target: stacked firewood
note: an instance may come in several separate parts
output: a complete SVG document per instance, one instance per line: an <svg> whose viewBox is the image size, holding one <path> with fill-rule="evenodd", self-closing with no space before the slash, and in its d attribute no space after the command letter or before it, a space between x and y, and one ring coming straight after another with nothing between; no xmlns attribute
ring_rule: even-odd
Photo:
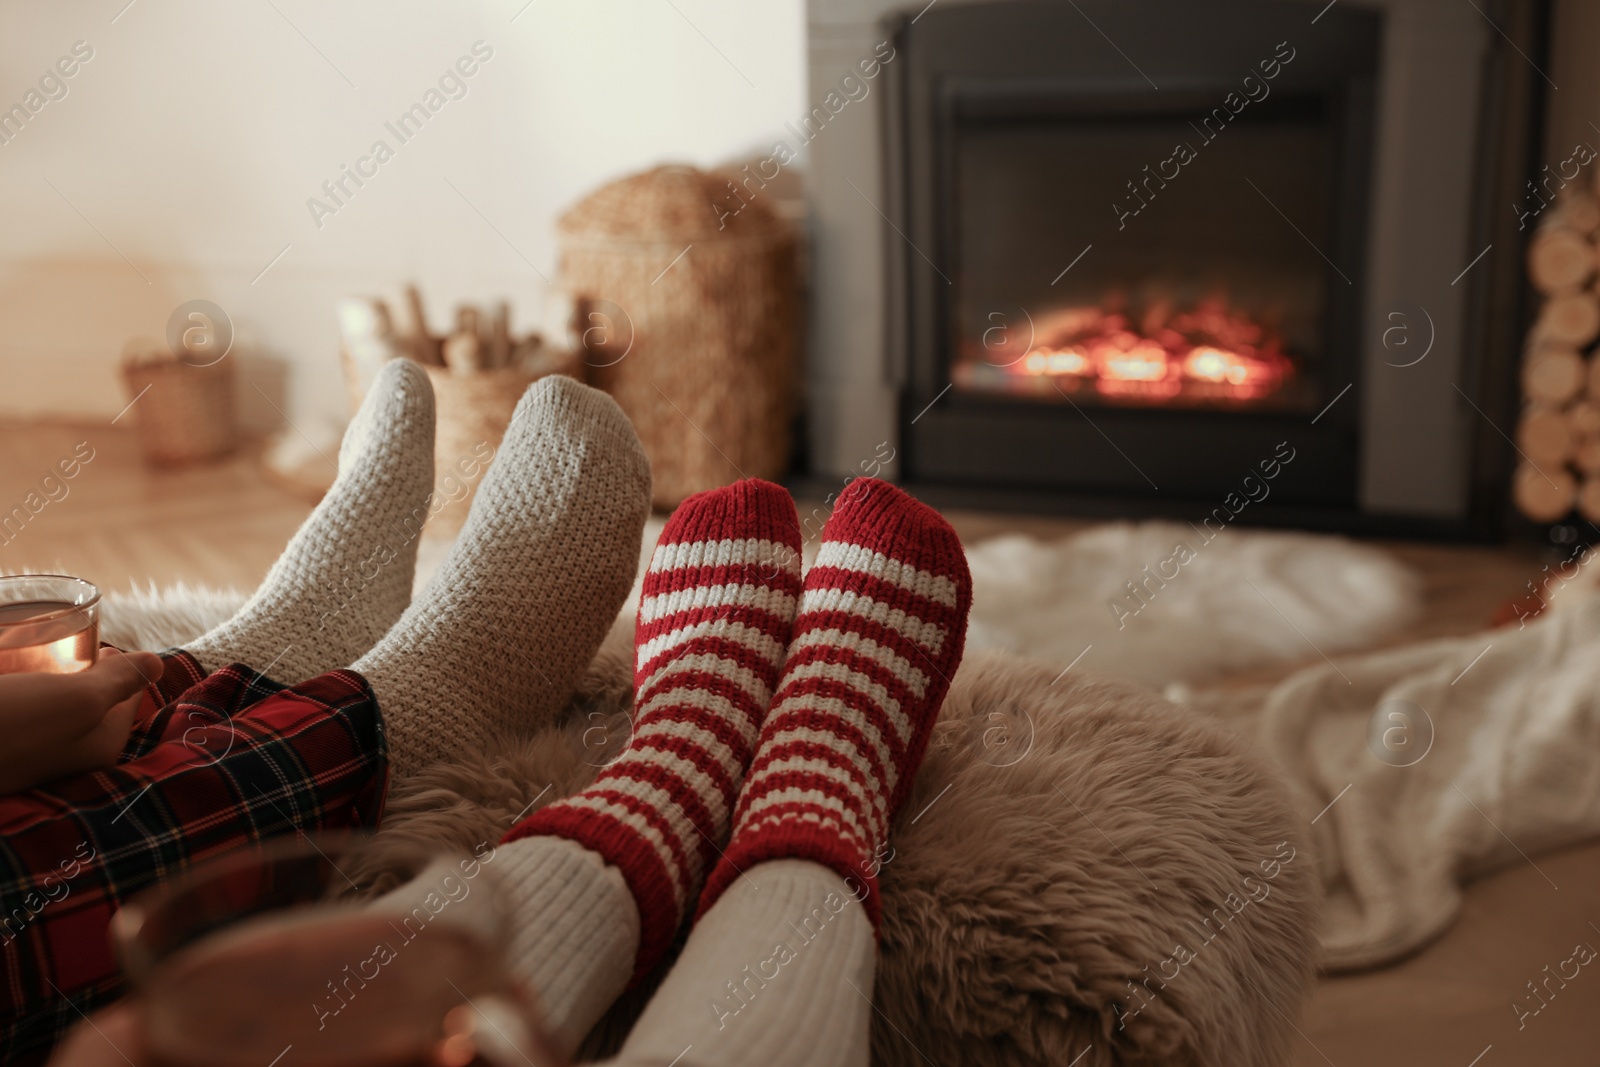
<svg viewBox="0 0 1600 1067"><path fill-rule="evenodd" d="M1600 329L1600 286L1595 282L1600 253L1600 201L1587 185L1574 184L1545 213L1528 249L1527 270L1532 285L1543 295L1543 304L1528 337L1521 372L1524 407L1515 437L1523 458L1514 476L1513 493L1516 506L1525 516L1539 522L1557 522L1576 508L1585 519L1600 522L1600 358L1593 353Z"/></svg>

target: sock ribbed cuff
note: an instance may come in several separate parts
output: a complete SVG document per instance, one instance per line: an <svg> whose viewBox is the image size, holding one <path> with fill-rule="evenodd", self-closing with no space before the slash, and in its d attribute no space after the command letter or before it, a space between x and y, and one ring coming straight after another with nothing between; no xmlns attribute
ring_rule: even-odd
<svg viewBox="0 0 1600 1067"><path fill-rule="evenodd" d="M541 1018L559 1052L569 1057L629 984L640 936L639 915L628 886L604 858L571 841L554 838L537 838L499 846L491 864L511 920L506 955L513 972L533 987Z"/></svg>
<svg viewBox="0 0 1600 1067"><path fill-rule="evenodd" d="M526 840L558 840L587 849L621 874L638 912L638 943L629 983L640 981L666 953L675 938L680 915L670 874L645 836L647 832L620 822L617 816L557 802L528 817L502 839L505 846ZM607 790L596 795L609 803L628 805L635 818L661 836L660 821L650 812Z"/></svg>

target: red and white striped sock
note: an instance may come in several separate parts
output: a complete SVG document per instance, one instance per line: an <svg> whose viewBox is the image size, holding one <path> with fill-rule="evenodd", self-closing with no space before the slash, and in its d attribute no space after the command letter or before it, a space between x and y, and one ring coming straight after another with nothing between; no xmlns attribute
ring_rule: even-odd
<svg viewBox="0 0 1600 1067"><path fill-rule="evenodd" d="M772 708L762 728L757 753L737 803L732 840L707 883L699 908L702 915L743 871L767 860L801 858L830 867L859 891L875 924L879 915L875 859L919 768L934 722L963 651L972 588L964 553L956 534L938 513L885 482L860 478L846 487L825 527L819 555L806 577L792 640Z"/></svg>
<svg viewBox="0 0 1600 1067"><path fill-rule="evenodd" d="M800 593L800 532L793 501L782 487L754 479L690 497L675 511L661 535L644 580L637 625L633 731L626 749L584 792L541 809L518 825L505 840L543 835L567 838L598 854L623 874L640 913L640 942L635 977L651 970L672 942L728 832L733 804L745 777L782 665Z"/></svg>

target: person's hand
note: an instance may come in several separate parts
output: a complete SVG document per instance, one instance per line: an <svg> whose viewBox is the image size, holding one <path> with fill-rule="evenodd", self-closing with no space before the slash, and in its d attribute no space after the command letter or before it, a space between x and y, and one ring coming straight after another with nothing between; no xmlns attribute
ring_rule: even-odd
<svg viewBox="0 0 1600 1067"><path fill-rule="evenodd" d="M85 671L67 674L33 672L0 675L0 735L6 739L0 747L0 793L16 792L65 775L112 765L128 738L145 684L160 679L164 663L155 654L101 649L97 662Z"/></svg>

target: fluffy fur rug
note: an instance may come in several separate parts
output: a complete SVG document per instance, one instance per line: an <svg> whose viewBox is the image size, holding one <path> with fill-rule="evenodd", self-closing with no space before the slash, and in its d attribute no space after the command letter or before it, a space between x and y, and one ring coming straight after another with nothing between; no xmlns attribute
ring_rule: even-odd
<svg viewBox="0 0 1600 1067"><path fill-rule="evenodd" d="M1317 882L1307 837L1282 784L1248 746L1205 716L1181 711L1141 688L1069 675L1052 684L1055 669L979 653L958 672L882 876L884 911L873 1036L874 1062L881 1065L1073 1063L1075 1067L1172 1064L1244 1066L1282 1064L1313 975ZM372 894L403 881L431 854L499 838L520 812L582 788L628 735L631 630L624 621L613 632L560 721L502 741L495 750L455 765L440 765L392 789L383 829L353 875ZM230 612L239 598L185 590L107 599L104 637L126 647L161 647L188 639ZM643 1003L647 988L625 998L590 1038L591 1055L615 1046Z"/></svg>

